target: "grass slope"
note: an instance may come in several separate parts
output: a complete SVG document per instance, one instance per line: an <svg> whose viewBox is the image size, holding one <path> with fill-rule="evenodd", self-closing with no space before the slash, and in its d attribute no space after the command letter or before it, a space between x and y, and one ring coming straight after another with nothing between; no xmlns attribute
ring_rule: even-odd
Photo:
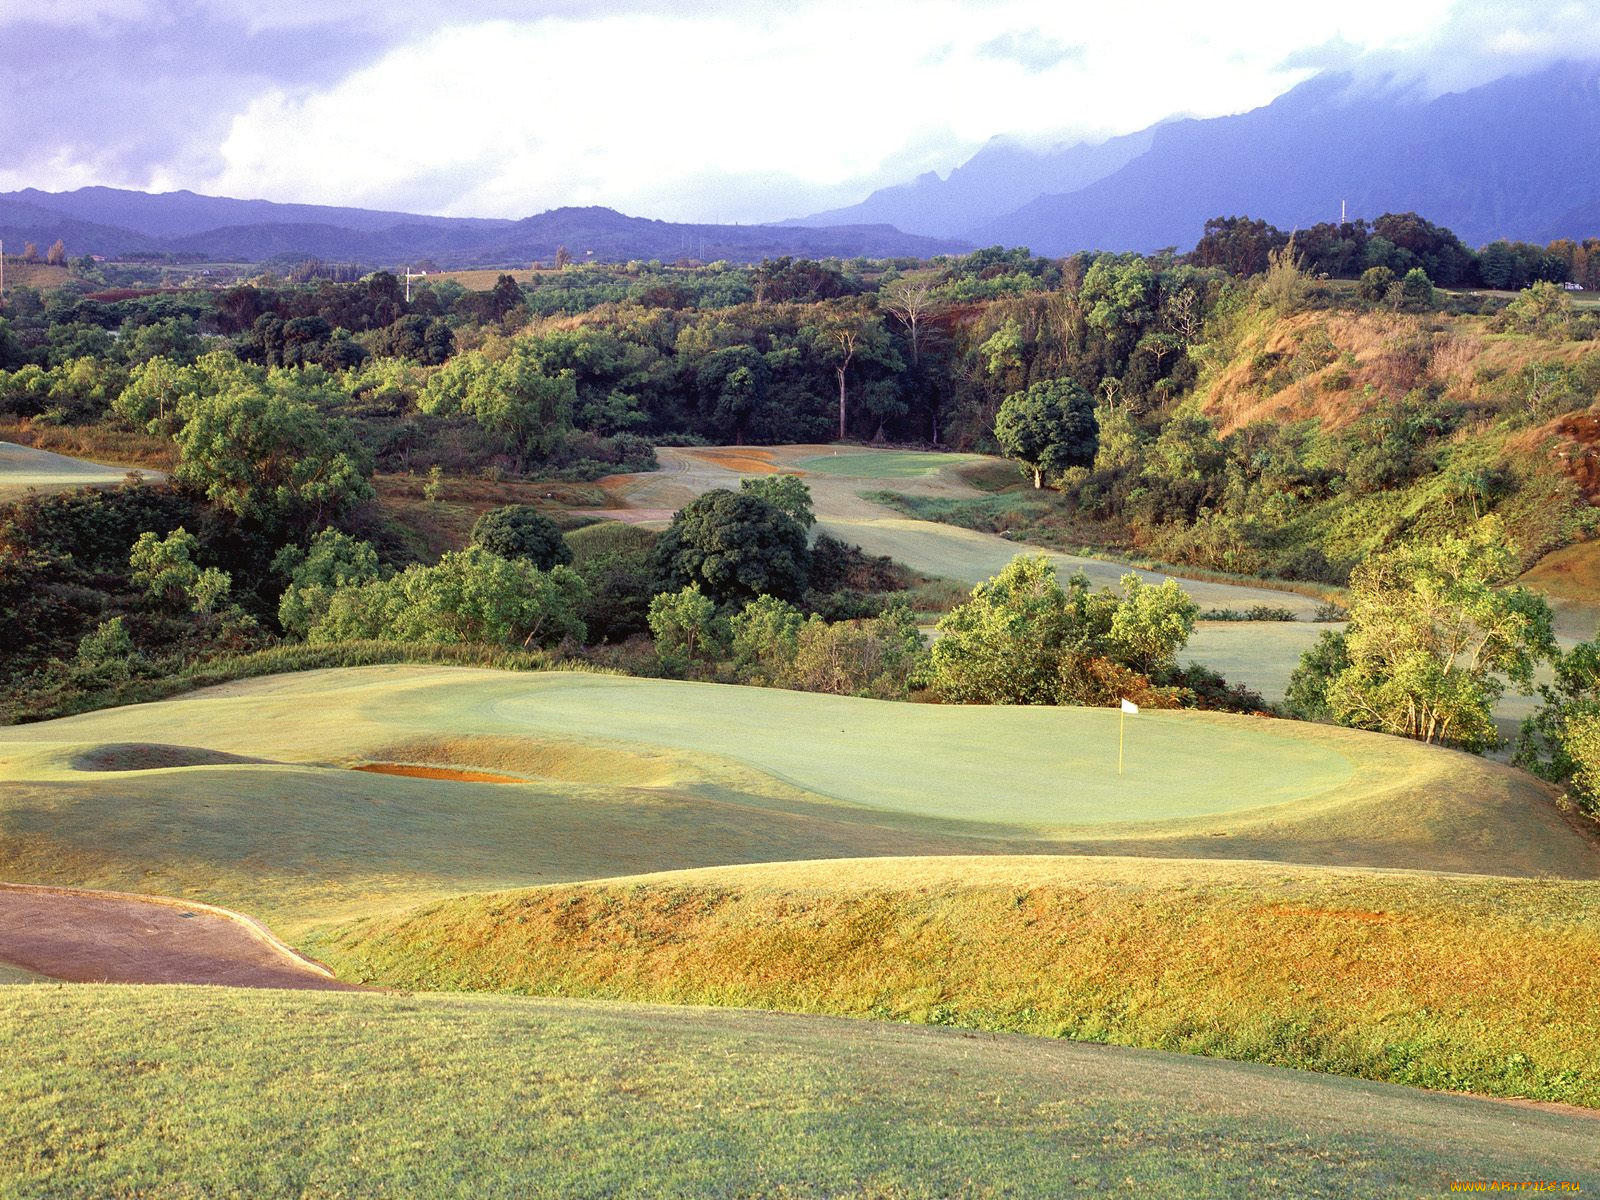
<svg viewBox="0 0 1600 1200"><path fill-rule="evenodd" d="M1395 1197L1446 1192L1452 1179L1594 1179L1600 1162L1592 1119L1245 1065L1000 1036L740 1013L508 999L224 992L205 988L9 988L0 993L0 1039L9 1050L0 1090L0 1143L12 1149L0 1176L0 1197L200 1196L613 1197L1006 1197L1098 1192L1136 1196L1230 1197L1267 1189L1305 1197Z"/></svg>
<svg viewBox="0 0 1600 1200"><path fill-rule="evenodd" d="M290 937L315 922L386 911L458 893L722 864L886 855L1062 853L1231 858L1589 878L1600 872L1594 846L1565 822L1539 787L1517 772L1453 753L1353 731L1207 714L1151 714L1129 722L1127 774L1114 774L1116 715L1099 710L914 706L780 691L564 673L532 674L443 667L378 666L244 680L177 699L0 730L0 879L189 896L255 914ZM525 777L526 784L488 785L385 776L347 769L371 761L457 767Z"/></svg>
<svg viewBox="0 0 1600 1200"><path fill-rule="evenodd" d="M318 932L307 946L347 978L409 988L475 990L767 1008L1016 1031L1296 1066L1399 1083L1600 1106L1600 1023L1588 965L1600 961L1600 884L1210 863L1050 857L865 860L724 868L461 898L409 914Z"/></svg>

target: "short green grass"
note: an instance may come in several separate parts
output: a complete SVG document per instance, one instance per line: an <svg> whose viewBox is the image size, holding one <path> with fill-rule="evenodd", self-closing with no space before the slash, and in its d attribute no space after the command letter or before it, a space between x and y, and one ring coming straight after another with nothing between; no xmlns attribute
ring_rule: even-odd
<svg viewBox="0 0 1600 1200"><path fill-rule="evenodd" d="M1590 965L1600 961L1600 884L1218 863L1053 857L866 860L721 868L455 899L406 915L318 931L306 944L347 978L386 985L753 1007L955 1025L1183 1051L1432 1087L1600 1106L1600 1023Z"/></svg>
<svg viewBox="0 0 1600 1200"><path fill-rule="evenodd" d="M949 468L981 464L985 458L979 455L903 450L863 450L845 449L835 453L798 458L791 465L808 473L862 479L897 479L931 477Z"/></svg>
<svg viewBox="0 0 1600 1200"><path fill-rule="evenodd" d="M96 1197L558 1197L809 1198L854 1196L890 1200L1090 1194L1219 1198L1271 1192L1308 1197L1398 1197L1445 1193L1453 1179L1596 1179L1600 1142L1591 1119L1220 1061L855 1021L505 998L290 993L86 986L0 990L0 1043L8 1047L0 1087L0 1196L18 1199Z"/></svg>

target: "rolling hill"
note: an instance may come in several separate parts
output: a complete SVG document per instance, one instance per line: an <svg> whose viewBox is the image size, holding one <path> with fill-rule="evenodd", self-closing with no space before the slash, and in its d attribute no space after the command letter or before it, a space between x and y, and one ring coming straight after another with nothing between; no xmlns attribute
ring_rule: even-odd
<svg viewBox="0 0 1600 1200"><path fill-rule="evenodd" d="M567 246L576 257L610 261L689 258L749 262L787 254L815 257L924 257L965 249L965 243L905 233L881 223L858 222L821 228L670 223L628 216L604 207L561 208L519 220L456 218L205 196L186 191L155 194L96 187L58 194L31 189L0 195L0 239L19 247L27 240L45 247L60 237L73 257L91 252L108 256L170 254L206 261L254 262L283 257L313 257L378 265L432 259L444 266L514 265L553 260L559 246Z"/></svg>

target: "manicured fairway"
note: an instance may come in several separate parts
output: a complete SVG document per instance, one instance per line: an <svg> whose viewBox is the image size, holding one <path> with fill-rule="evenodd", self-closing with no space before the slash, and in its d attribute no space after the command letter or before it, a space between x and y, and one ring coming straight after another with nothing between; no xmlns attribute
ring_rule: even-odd
<svg viewBox="0 0 1600 1200"><path fill-rule="evenodd" d="M30 489L46 492L89 486L108 486L120 484L130 470L139 470L148 480L162 479L162 473L144 468L132 468L95 463L0 440L0 501L13 499Z"/></svg>
<svg viewBox="0 0 1600 1200"><path fill-rule="evenodd" d="M890 451L884 450L862 451L843 450L830 454L801 457L793 461L793 467L809 474L834 475L862 479L897 479L934 477L947 469L986 461L982 455L910 451Z"/></svg>
<svg viewBox="0 0 1600 1200"><path fill-rule="evenodd" d="M1590 1188L1600 1172L1600 1123L1581 1117L1223 1061L878 1023L687 1009L491 998L267 993L174 988L17 988L0 990L0 1043L9 1047L0 1086L1 1195L8 1198L256 1196L553 1197L881 1197L1034 1197L1076 1194L1233 1198L1254 1193L1317 1197L1393 1197L1446 1194L1453 1179L1577 1179Z"/></svg>

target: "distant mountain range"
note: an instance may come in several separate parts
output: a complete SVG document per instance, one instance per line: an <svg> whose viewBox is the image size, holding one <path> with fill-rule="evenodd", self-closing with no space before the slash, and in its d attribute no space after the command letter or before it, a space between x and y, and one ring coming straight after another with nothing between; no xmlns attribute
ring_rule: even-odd
<svg viewBox="0 0 1600 1200"><path fill-rule="evenodd" d="M32 240L42 249L60 237L72 256L173 252L225 263L298 256L387 267L429 258L443 266L505 266L552 260L562 244L577 258L754 261L774 256L925 257L988 245L1025 246L1052 257L1084 249L1141 250L1191 247L1214 216L1249 215L1288 229L1338 219L1343 202L1352 218L1415 210L1476 246L1501 237L1533 241L1600 236L1600 63L1569 63L1438 97L1338 74L1320 75L1260 109L1226 118L1172 120L1110 141L1037 150L996 139L943 179L933 173L874 193L857 205L771 225L682 225L623 215L605 207L561 208L521 220L453 218L176 193L152 194L94 187L58 194L29 189L0 195L0 238L15 249Z"/></svg>
<svg viewBox="0 0 1600 1200"><path fill-rule="evenodd" d="M28 189L0 195L0 237L15 254L29 240L43 250L59 238L72 256L100 254L110 257L158 253L197 255L206 261L252 263L285 256L386 266L431 259L443 266L506 266L553 260L558 247L565 246L576 259L611 261L688 258L748 262L784 255L815 257L926 257L965 250L967 244L938 237L906 234L885 224L863 223L815 228L762 225L706 225L673 223L630 217L604 207L560 208L521 220L458 218L206 196L186 191L156 194L93 186L61 194Z"/></svg>
<svg viewBox="0 0 1600 1200"><path fill-rule="evenodd" d="M1175 120L1098 145L1073 145L1042 151L993 142L943 180L931 175L874 193L860 204L797 220L797 224L889 221L903 230L985 244L1026 245L1038 253L1060 255L1083 249L1142 250L1193 246L1211 216L1258 216L1286 229L1338 219L1344 201L1351 217L1415 210L1476 246L1501 237L1542 242L1558 237L1600 236L1600 63L1570 63L1435 98L1334 73L1318 76L1261 109L1223 118Z"/></svg>

